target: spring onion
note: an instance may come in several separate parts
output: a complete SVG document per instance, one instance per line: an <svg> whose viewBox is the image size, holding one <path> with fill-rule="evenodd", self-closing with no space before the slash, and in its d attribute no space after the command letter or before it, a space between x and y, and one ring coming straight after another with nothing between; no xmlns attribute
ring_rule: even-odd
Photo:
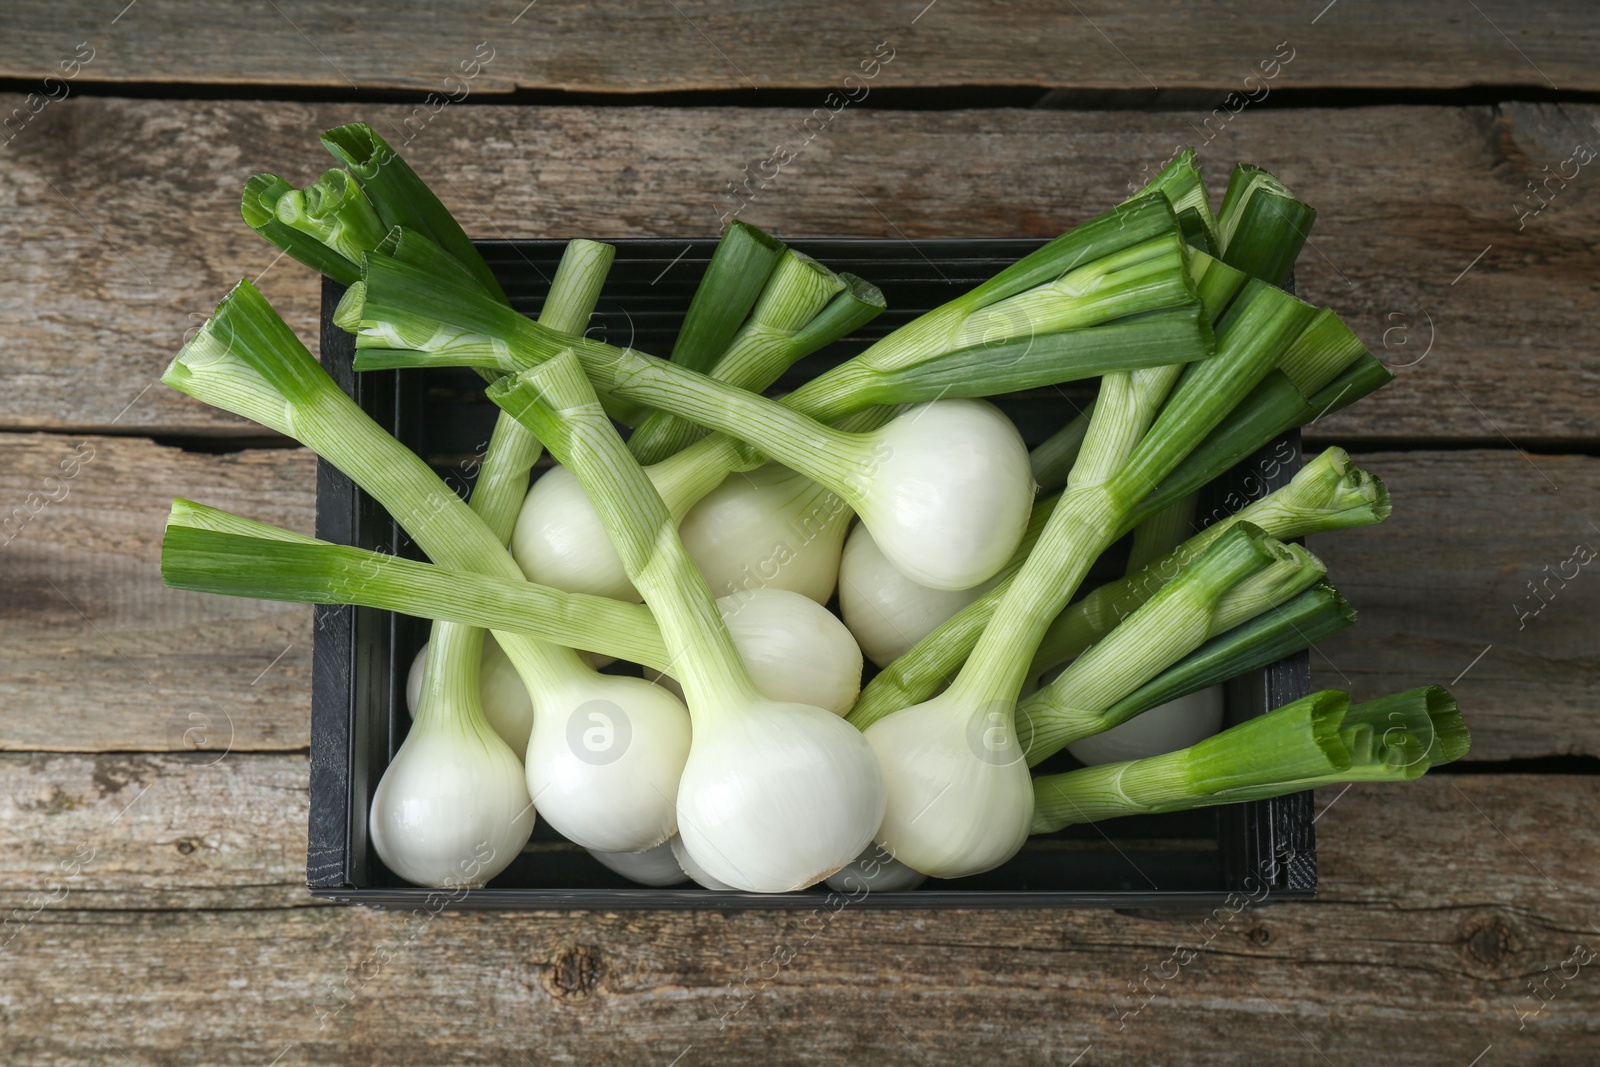
<svg viewBox="0 0 1600 1067"><path fill-rule="evenodd" d="M528 636L640 664L659 674L672 664L653 617L644 606L550 589L522 581L460 571L348 546L334 545L190 502L175 500L163 543L162 578L169 587L217 594L319 604L353 604ZM717 601L741 656L763 694L847 711L860 682L861 658L842 623L800 595L757 590L762 603L754 610L744 610L755 596L747 591ZM505 713L484 702L490 723L520 753L526 749L531 721L516 713L520 704L498 665L504 654L491 651L484 654L483 685L506 688ZM420 691L421 671L410 672Z"/></svg>
<svg viewBox="0 0 1600 1067"><path fill-rule="evenodd" d="M1035 834L1051 832L1069 825L1134 814L1145 814L1268 798L1325 786L1362 781L1396 782L1413 780L1429 769L1463 757L1471 743L1453 698L1440 687L1424 687L1352 706L1346 693L1331 690L1316 693L1246 721L1187 748L1163 755L1036 778Z"/></svg>
<svg viewBox="0 0 1600 1067"><path fill-rule="evenodd" d="M489 389L489 397L526 423L582 482L603 519L633 581L656 616L694 720L693 742L677 793L678 824L683 847L713 879L753 892L781 892L812 885L852 861L868 843L883 814L884 778L863 736L836 716L818 707L769 700L759 695L740 660L705 583L678 539L670 514L606 416L576 357L565 354L535 369L502 379Z"/></svg>
<svg viewBox="0 0 1600 1067"><path fill-rule="evenodd" d="M1222 682L1265 667L1351 625L1355 620L1355 610L1325 581L1215 638L1108 708L1103 718L1120 724L1070 743L1067 749L1084 764L1093 765L1157 755L1190 745L1216 732L1222 720Z"/></svg>
<svg viewBox="0 0 1600 1067"><path fill-rule="evenodd" d="M680 453L644 469L680 526L680 532L691 554L719 595L756 587L788 588L823 602L831 596L844 532L853 513L837 496L803 476L776 466L723 481L725 469L698 462L695 453ZM639 599L592 505L571 473L559 466L540 477L527 492L511 537L512 554L529 580L557 588L634 601ZM845 418L838 429L861 433L881 427L893 414L893 409L873 408ZM731 452L738 446L722 437Z"/></svg>
<svg viewBox="0 0 1600 1067"><path fill-rule="evenodd" d="M1261 168L1242 163L1237 165L1230 178L1218 220L1218 235L1224 261L1239 270L1273 285L1283 285L1306 241L1316 215L1315 209L1296 199L1278 179Z"/></svg>
<svg viewBox="0 0 1600 1067"><path fill-rule="evenodd" d="M1018 737L1031 765L1036 765L1070 743L1120 724L1106 712L1124 696L1178 662L1209 639L1287 601L1320 579L1327 569L1303 548L1274 540L1249 522L1234 524L1193 559L1170 582L1079 657L1057 678L1016 706Z"/></svg>
<svg viewBox="0 0 1600 1067"><path fill-rule="evenodd" d="M963 589L990 579L1014 553L1026 525L1035 488L1026 448L1014 426L994 406L978 400L935 401L918 405L869 434L840 431L808 419L782 405L706 378L693 384L660 372L671 364L623 353L612 378L615 393L741 437L767 455L833 491L863 520L888 558L909 577L934 589Z"/></svg>
<svg viewBox="0 0 1600 1067"><path fill-rule="evenodd" d="M1070 659L1097 640L1178 572L1180 566L1237 521L1249 521L1280 540L1378 523L1390 514L1388 492L1378 478L1354 466L1343 449L1330 448L1302 468L1288 485L1218 521L1134 578L1126 578L1099 588L1065 610L1038 642L1029 675L1035 676ZM967 658L993 614L1005 587L1004 582L942 625L884 670L865 689L849 719L863 729L887 714L930 696Z"/></svg>
<svg viewBox="0 0 1600 1067"><path fill-rule="evenodd" d="M417 457L385 432L333 383L252 285L242 281L168 368L163 380L183 392L266 425L301 442L339 468L385 508L431 558L448 566L516 580L522 576L494 532ZM639 679L598 674L571 651L501 630L494 633L531 692L537 717L547 716L561 728L550 741L557 751L548 762L535 749L543 731L535 729L527 761L527 776L553 775L539 790L517 783L522 807L534 791L546 817L579 843L609 851L634 851L657 844L673 831L671 794L687 748L688 719L672 694ZM594 716L609 720L620 751L609 763L599 760L585 744L566 743L569 730L581 740L605 735L607 727ZM477 670L438 671L441 681L464 692L466 674L476 680ZM515 765L515 758L484 723L482 729ZM480 709L475 717L463 712L452 717L483 723ZM477 667L477 648L469 659L460 651L461 662ZM578 798L576 806L563 815L563 800ZM454 651L440 641L429 654ZM493 788L511 794L502 776ZM374 820L387 818L386 810L374 807ZM531 828L532 808L520 827ZM485 866L484 878L501 868ZM426 755L415 758L425 769Z"/></svg>

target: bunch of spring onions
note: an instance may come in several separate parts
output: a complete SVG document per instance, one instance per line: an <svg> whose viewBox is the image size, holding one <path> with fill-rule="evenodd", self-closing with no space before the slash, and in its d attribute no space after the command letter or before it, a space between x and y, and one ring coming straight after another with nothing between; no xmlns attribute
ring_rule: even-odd
<svg viewBox="0 0 1600 1067"><path fill-rule="evenodd" d="M406 681L412 724L370 799L370 840L388 870L421 886L481 886L520 857L537 818L632 881L773 893L818 885L895 891L997 868L1037 835L1079 822L1272 797L1338 782L1408 780L1467 751L1468 737L1450 696L1435 687L1353 704L1346 693L1322 692L1225 728L1220 686L1351 625L1355 615L1300 538L1381 521L1390 509L1383 484L1330 448L1263 497L1201 516L1205 486L1287 431L1371 392L1390 376L1340 320L1281 289L1315 213L1265 170L1240 165L1216 215L1191 151L1140 192L777 399L763 394L793 364L865 327L886 305L881 292L737 221L721 237L666 358L587 337L615 250L593 241L571 241L535 317L514 306L472 242L414 171L370 128L356 123L322 137L339 165L302 189L270 174L246 182L241 213L256 233L346 288L334 322L356 336L356 369L472 366L499 412L467 500L341 392L252 284L241 281L165 372L169 386L291 437L319 454L386 509L426 562L330 543L183 499L174 502L163 544L163 579L176 588L307 603L365 605L434 621ZM987 396L1098 379L1095 401L1033 448ZM1128 541L1123 577L1084 590L1087 575Z"/></svg>

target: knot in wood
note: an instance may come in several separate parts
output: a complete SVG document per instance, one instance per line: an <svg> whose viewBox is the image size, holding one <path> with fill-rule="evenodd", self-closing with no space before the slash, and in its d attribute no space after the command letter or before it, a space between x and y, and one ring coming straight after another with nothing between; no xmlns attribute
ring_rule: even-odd
<svg viewBox="0 0 1600 1067"><path fill-rule="evenodd" d="M1462 950L1469 959L1485 966L1496 966L1520 949L1515 930L1507 920L1497 914L1475 918L1468 923L1459 940Z"/></svg>
<svg viewBox="0 0 1600 1067"><path fill-rule="evenodd" d="M550 963L545 978L546 990L556 999L573 1000L586 998L594 992L600 978L602 963L598 950L587 946L573 946L561 952Z"/></svg>

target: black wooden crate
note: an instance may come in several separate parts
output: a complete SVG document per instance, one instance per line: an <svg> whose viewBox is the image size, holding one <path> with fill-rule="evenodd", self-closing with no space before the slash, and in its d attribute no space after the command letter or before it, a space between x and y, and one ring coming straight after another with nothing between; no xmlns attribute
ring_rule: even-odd
<svg viewBox="0 0 1600 1067"><path fill-rule="evenodd" d="M1217 904L1236 891L1287 899L1313 895L1317 877L1310 793L1169 815L1124 818L1031 839L1020 854L994 872L953 881L930 880L914 892L871 893L857 903L875 907L1126 906ZM307 877L312 894L345 902L398 907L423 907L433 891L411 886L384 868L366 837L372 792L410 724L403 696L407 669L429 630L425 621L367 608L318 607L315 612L309 833ZM352 373L353 339L330 321L343 287L325 281L321 333L322 364L366 411L464 493L496 415L475 372L454 369ZM962 293L1044 243L1037 240L905 240L814 239L793 244L833 268L858 274L882 287L890 308L862 331L799 363L775 388L785 390L858 351L904 322ZM524 854L484 889L452 894L456 907L505 909L695 907L815 907L827 889L780 895L636 886L605 868L540 821ZM665 356L716 241L621 240L590 336ZM385 512L325 462L318 465L317 536L326 540L423 558ZM479 245L516 307L532 315L539 307L566 241L483 241ZM1268 446L1209 489L1199 514L1222 513L1286 482L1300 463L1298 431ZM1232 724L1307 694L1310 662L1303 652L1227 685L1225 722ZM1068 421L1093 391L1092 381L997 400L1032 447ZM1118 575L1126 547L1119 544L1092 571L1084 590Z"/></svg>

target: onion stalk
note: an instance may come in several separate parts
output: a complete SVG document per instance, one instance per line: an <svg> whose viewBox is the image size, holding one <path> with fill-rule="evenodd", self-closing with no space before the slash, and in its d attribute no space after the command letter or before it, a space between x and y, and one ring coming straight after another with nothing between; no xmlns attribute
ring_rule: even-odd
<svg viewBox="0 0 1600 1067"><path fill-rule="evenodd" d="M1218 233L1223 260L1237 269L1273 285L1283 285L1306 241L1316 217L1315 209L1293 197L1285 185L1267 171L1250 164L1239 163L1231 174L1218 220Z"/></svg>
<svg viewBox="0 0 1600 1067"><path fill-rule="evenodd" d="M1274 363L1315 311L1291 297L1254 282L1224 321L1216 356L1191 365L1163 405L1164 388L1181 368L1155 368L1128 376L1106 375L1085 442L1068 487L1037 544L1018 574L963 611L911 650L916 659L905 672L898 662L869 684L850 719L863 729L928 694L965 658L987 666L980 691L965 695L979 706L996 708L1014 701L1027 672L1017 650L1035 649L1050 619L1066 605L1092 562L1123 530L1141 499ZM974 639L948 640L958 632ZM1004 616L999 609L1009 599L1011 607ZM932 656L918 652L929 645Z"/></svg>
<svg viewBox="0 0 1600 1067"><path fill-rule="evenodd" d="M836 274L805 255L791 250L782 255L749 315L730 338L724 351L707 369L682 363L675 349L672 361L705 371L720 381L758 392L770 386L791 364L875 318L886 305L878 287L851 274ZM630 451L645 465L661 461L704 435L705 430L691 422L665 412L654 412L640 423L628 440Z"/></svg>
<svg viewBox="0 0 1600 1067"><path fill-rule="evenodd" d="M687 310L670 355L672 361L693 371L708 372L732 341L736 330L757 302L773 274L785 259L785 243L746 223L734 219L722 235Z"/></svg>
<svg viewBox="0 0 1600 1067"><path fill-rule="evenodd" d="M1354 624L1355 611L1329 583L1319 582L1293 598L1215 636L1188 655L1107 708L1103 715L1108 721L1125 722L1165 704L1278 661Z"/></svg>
<svg viewBox="0 0 1600 1067"><path fill-rule="evenodd" d="M1016 706L1019 739L1030 765L1036 765L1072 742L1111 728L1125 721L1107 713L1122 697L1165 671L1211 638L1282 603L1308 588L1327 572L1324 566L1301 547L1276 541L1250 523L1236 523L1197 556L1177 576L1074 661L1064 673Z"/></svg>
<svg viewBox="0 0 1600 1067"><path fill-rule="evenodd" d="M1237 725L1185 749L1154 757L1035 778L1036 801L1032 833L1049 833L1069 825L1135 814L1159 813L1269 798L1349 782L1414 780L1433 767L1461 758L1471 742L1454 700L1442 687L1423 687L1352 706L1347 693L1331 690L1316 693Z"/></svg>
<svg viewBox="0 0 1600 1067"><path fill-rule="evenodd" d="M1109 370L1202 359L1211 349L1209 328L1185 274L1162 239L1176 236L1176 222L1164 198L1150 198L1116 209L1069 232L970 292L884 338L866 352L792 392L783 402L800 413L827 423L870 405L946 395L978 395L1088 377ZM565 346L461 287L394 257L368 256L365 281L352 286L336 314L336 322L358 334L358 369L449 362L506 369L553 356ZM1014 313L987 313L979 344L951 351L949 345L962 339L961 329L977 312L1045 283L1079 286L1080 299L1056 293L1057 319L1071 318L1073 327L1047 334ZM710 473L713 484L731 471L756 467L762 459L715 433L672 458ZM1121 295L1093 262L1142 244L1166 269L1151 278L1148 264L1132 264L1139 274ZM575 346L605 403L610 401L606 368L615 363L619 351L585 341ZM430 351L398 351L396 345Z"/></svg>
<svg viewBox="0 0 1600 1067"><path fill-rule="evenodd" d="M349 546L335 545L180 499L174 502L163 542L162 573L167 587L217 594L313 604L351 604L522 635L638 664L658 673L669 671L672 662L653 617L643 605L551 589L523 581L462 571ZM823 625L817 604L794 593L759 591L760 607L747 611L752 594L724 597L717 602L740 653L762 693L777 699L800 699L844 713L860 685L860 657L841 622ZM517 716L498 716L486 706L492 726L521 753L527 747L528 729Z"/></svg>

